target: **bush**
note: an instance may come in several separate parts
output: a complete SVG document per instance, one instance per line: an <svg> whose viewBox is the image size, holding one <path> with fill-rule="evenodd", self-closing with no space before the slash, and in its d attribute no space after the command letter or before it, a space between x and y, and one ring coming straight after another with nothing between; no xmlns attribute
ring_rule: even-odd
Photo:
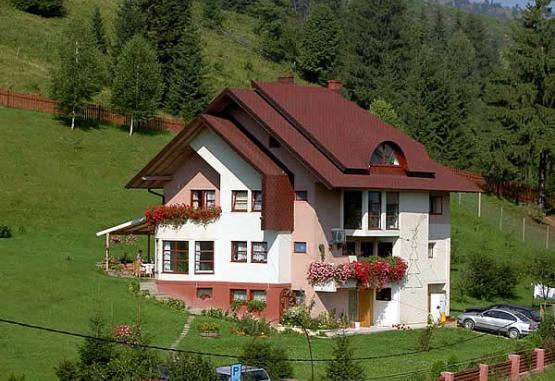
<svg viewBox="0 0 555 381"><path fill-rule="evenodd" d="M333 350L334 359L328 363L324 379L328 381L341 381L345 380L356 381L361 381L365 379L363 370L359 364L353 360L353 352L349 344L348 336L342 335L334 339L335 343Z"/></svg>
<svg viewBox="0 0 555 381"><path fill-rule="evenodd" d="M259 313L263 311L266 307L266 302L261 300L250 300L247 304L247 311L250 312L255 312Z"/></svg>
<svg viewBox="0 0 555 381"><path fill-rule="evenodd" d="M429 352L431 348L431 343L433 336L435 326L433 323L429 322L428 323L427 327L423 330L418 338L417 345L417 350L425 352Z"/></svg>
<svg viewBox="0 0 555 381"><path fill-rule="evenodd" d="M540 346L545 349L549 349L555 347L555 318L550 314L546 314L544 318L541 322L537 331L533 333L531 339L536 346Z"/></svg>
<svg viewBox="0 0 555 381"><path fill-rule="evenodd" d="M271 379L276 380L282 378L291 378L293 375L293 370L291 365L287 360L288 358L286 350L284 347L275 346L266 341L258 340L253 340L245 345L243 348L243 352L239 358L239 362L245 365L259 367L266 369Z"/></svg>
<svg viewBox="0 0 555 381"><path fill-rule="evenodd" d="M236 321L236 332L242 335L253 336L258 336L269 335L271 331L271 328L267 322L263 319L256 319L250 315L246 314Z"/></svg>
<svg viewBox="0 0 555 381"><path fill-rule="evenodd" d="M217 381L218 379L213 366L209 360L205 359L201 356L195 356L187 354L180 354L171 357L169 363L168 369L169 373L169 378L173 381L187 381L191 380L200 381Z"/></svg>
<svg viewBox="0 0 555 381"><path fill-rule="evenodd" d="M11 229L8 226L4 225L0 225L0 238L10 238L12 235Z"/></svg>
<svg viewBox="0 0 555 381"><path fill-rule="evenodd" d="M184 301L180 299L172 298L169 298L165 299L160 299L159 302L173 309L179 311L185 311L186 309L186 305Z"/></svg>
<svg viewBox="0 0 555 381"><path fill-rule="evenodd" d="M304 306L300 306L296 307L293 307L285 311L285 312L280 319L280 323L285 326L292 326L315 330L332 329L336 329L340 327L340 325L345 323L345 321L338 321L335 314L322 312L317 318L312 318L308 309Z"/></svg>
<svg viewBox="0 0 555 381"><path fill-rule="evenodd" d="M39 15L45 17L60 17L65 15L66 11L63 0L14 0L14 5L19 9L26 12Z"/></svg>
<svg viewBox="0 0 555 381"><path fill-rule="evenodd" d="M205 321L207 322L203 322L198 325L198 331L201 332L218 332L218 334L220 330L220 326L218 323L211 321Z"/></svg>
<svg viewBox="0 0 555 381"><path fill-rule="evenodd" d="M492 256L482 253L469 256L468 262L462 273L465 278L465 282L469 294L474 297L490 300L494 297L512 297L514 293L514 289L518 281L518 277L514 268L509 263L498 263Z"/></svg>
<svg viewBox="0 0 555 381"><path fill-rule="evenodd" d="M228 320L230 317L228 312L221 309L215 308L211 308L207 310L202 310L201 313L204 316L210 317L216 319L221 319Z"/></svg>

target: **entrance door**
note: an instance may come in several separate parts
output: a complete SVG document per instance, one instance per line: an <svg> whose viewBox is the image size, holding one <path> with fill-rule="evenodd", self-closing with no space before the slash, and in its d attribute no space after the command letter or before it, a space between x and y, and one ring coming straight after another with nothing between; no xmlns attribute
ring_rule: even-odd
<svg viewBox="0 0 555 381"><path fill-rule="evenodd" d="M360 289L358 297L359 303L359 320L362 327L368 327L372 326L373 322L373 307L374 289Z"/></svg>
<svg viewBox="0 0 555 381"><path fill-rule="evenodd" d="M446 293L430 293L430 309L429 313L430 313L434 322L440 322L441 314L445 312L446 304Z"/></svg>

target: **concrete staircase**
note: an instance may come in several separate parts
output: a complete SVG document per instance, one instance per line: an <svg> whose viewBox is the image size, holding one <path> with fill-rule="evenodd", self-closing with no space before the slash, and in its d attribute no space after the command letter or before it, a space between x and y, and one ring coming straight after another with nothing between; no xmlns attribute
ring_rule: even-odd
<svg viewBox="0 0 555 381"><path fill-rule="evenodd" d="M158 300L166 300L172 297L169 296L169 295L159 292L158 287L155 281L153 280L141 280L140 283L140 292L148 295Z"/></svg>

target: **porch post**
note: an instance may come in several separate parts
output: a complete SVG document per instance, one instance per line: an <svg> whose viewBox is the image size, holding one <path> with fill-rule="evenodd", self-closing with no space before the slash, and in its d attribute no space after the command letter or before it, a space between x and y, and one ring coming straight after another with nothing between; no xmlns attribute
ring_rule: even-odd
<svg viewBox="0 0 555 381"><path fill-rule="evenodd" d="M109 269L109 265L110 247L110 233L107 233L105 236L105 271L108 271Z"/></svg>

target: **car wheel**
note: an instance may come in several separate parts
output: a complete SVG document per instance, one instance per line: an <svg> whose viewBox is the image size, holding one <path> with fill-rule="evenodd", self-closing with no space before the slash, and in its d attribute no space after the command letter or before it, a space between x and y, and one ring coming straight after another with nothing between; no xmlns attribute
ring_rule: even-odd
<svg viewBox="0 0 555 381"><path fill-rule="evenodd" d="M475 326L475 325L474 321L470 319L467 319L463 321L463 325L465 329L469 330L473 330Z"/></svg>
<svg viewBox="0 0 555 381"><path fill-rule="evenodd" d="M518 339L520 336L520 332L515 328L511 328L508 332L508 334L509 338L514 339Z"/></svg>

